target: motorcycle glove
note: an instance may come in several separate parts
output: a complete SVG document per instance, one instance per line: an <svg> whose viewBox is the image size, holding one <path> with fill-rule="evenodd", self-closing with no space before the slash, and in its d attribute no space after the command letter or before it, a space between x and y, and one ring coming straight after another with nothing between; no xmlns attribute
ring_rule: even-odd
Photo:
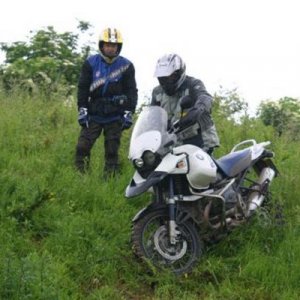
<svg viewBox="0 0 300 300"><path fill-rule="evenodd" d="M185 128L192 125L197 122L198 119L200 114L201 114L198 109L194 108L192 108L180 119L176 127L183 128Z"/></svg>
<svg viewBox="0 0 300 300"><path fill-rule="evenodd" d="M133 122L132 117L132 112L130 111L125 111L125 112L122 119L122 130L124 130L128 129L132 126Z"/></svg>
<svg viewBox="0 0 300 300"><path fill-rule="evenodd" d="M83 107L81 107L79 108L78 117L78 121L79 125L83 127L87 127L88 129L89 125L88 123L89 119L88 112L87 108Z"/></svg>
<svg viewBox="0 0 300 300"><path fill-rule="evenodd" d="M113 96L112 101L115 106L119 106L122 107L126 105L128 101L128 99L126 95L115 95L117 96Z"/></svg>

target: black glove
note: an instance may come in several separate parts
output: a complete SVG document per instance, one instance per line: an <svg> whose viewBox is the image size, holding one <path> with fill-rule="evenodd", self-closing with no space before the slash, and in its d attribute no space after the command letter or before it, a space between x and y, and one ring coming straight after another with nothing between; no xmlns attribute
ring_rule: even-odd
<svg viewBox="0 0 300 300"><path fill-rule="evenodd" d="M123 107L123 106L127 105L128 99L126 95L116 95L118 96L113 96L112 101L115 106L119 106Z"/></svg>
<svg viewBox="0 0 300 300"><path fill-rule="evenodd" d="M88 123L89 119L87 108L83 107L81 107L79 108L78 117L78 122L80 126L84 127L88 127Z"/></svg>
<svg viewBox="0 0 300 300"><path fill-rule="evenodd" d="M197 122L198 118L201 113L202 112L195 108L191 108L179 121L176 127L183 128L185 128L192 125Z"/></svg>

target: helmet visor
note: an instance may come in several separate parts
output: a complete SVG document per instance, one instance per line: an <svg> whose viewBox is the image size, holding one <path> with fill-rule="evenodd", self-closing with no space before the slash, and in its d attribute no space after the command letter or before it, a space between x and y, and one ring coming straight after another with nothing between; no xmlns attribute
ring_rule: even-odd
<svg viewBox="0 0 300 300"><path fill-rule="evenodd" d="M171 95L175 94L175 93L177 89L177 83L180 78L180 72L177 71L175 72L169 76L158 77L159 84L161 85L163 89L167 94L171 96Z"/></svg>
<svg viewBox="0 0 300 300"><path fill-rule="evenodd" d="M158 77L158 80L161 85L166 85L164 84L171 85L175 85L179 79L180 77L180 75L178 71L175 72L169 76L166 76Z"/></svg>

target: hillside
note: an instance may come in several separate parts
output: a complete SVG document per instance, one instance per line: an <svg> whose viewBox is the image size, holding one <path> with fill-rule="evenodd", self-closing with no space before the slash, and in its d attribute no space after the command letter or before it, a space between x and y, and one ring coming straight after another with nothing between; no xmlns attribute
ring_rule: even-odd
<svg viewBox="0 0 300 300"><path fill-rule="evenodd" d="M0 299L197 299L300 299L300 241L299 236L300 210L298 185L300 181L300 144L290 141L288 137L277 137L272 129L263 125L257 120L248 120L238 125L218 117L216 112L215 119L222 145L216 152L216 157L225 154L235 144L243 139L254 138L258 141L271 140L276 156L275 161L280 171L280 177L272 183L273 200L284 206L285 225L279 226L265 218L258 218L249 226L240 228L220 243L207 250L202 259L192 273L186 276L178 277L165 273L160 273L139 262L132 254L130 240L131 220L138 210L148 202L148 196L142 196L136 199L125 200L124 191L133 173L133 169L127 159L130 131L123 134L121 154L123 174L115 180L102 181L103 138L93 147L91 172L83 176L77 173L73 167L74 152L79 130L76 120L76 109L74 103L65 103L61 99L51 100L37 95L32 97L16 93L9 96L0 93L1 108L0 113L0 219Z"/></svg>

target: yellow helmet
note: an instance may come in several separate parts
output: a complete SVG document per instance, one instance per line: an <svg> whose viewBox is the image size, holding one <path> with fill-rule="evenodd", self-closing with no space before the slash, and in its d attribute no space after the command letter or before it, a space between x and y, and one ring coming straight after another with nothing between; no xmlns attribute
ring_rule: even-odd
<svg viewBox="0 0 300 300"><path fill-rule="evenodd" d="M100 36L99 41L101 41L109 43L116 43L121 44L123 43L122 36L120 32L120 31L115 28L107 28L105 29L104 29Z"/></svg>
<svg viewBox="0 0 300 300"><path fill-rule="evenodd" d="M105 57L106 57L102 50L103 46L103 43L110 43L117 44L118 46L118 48L117 53L115 57L117 57L120 53L122 48L123 40L120 31L115 28L113 28L107 27L109 28L104 29L100 35L98 45L100 52L104 58ZM109 59L112 59L112 57L109 57Z"/></svg>

